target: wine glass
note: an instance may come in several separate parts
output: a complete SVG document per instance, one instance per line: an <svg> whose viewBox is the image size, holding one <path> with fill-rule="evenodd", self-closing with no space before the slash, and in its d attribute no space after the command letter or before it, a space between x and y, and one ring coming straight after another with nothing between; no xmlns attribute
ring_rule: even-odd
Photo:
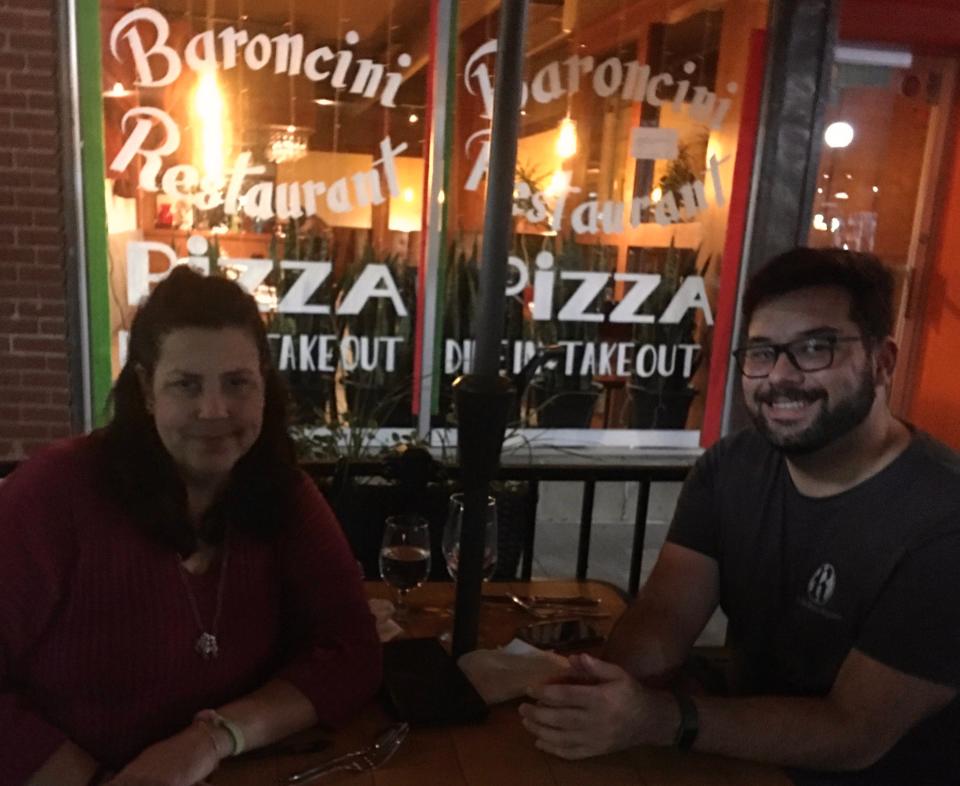
<svg viewBox="0 0 960 786"><path fill-rule="evenodd" d="M413 514L406 514L387 517L379 558L380 573L383 580L397 591L396 618L404 618L409 610L405 602L406 595L410 590L423 584L429 576L431 554L429 524L424 518Z"/></svg>
<svg viewBox="0 0 960 786"><path fill-rule="evenodd" d="M450 576L456 581L458 571L461 532L464 510L463 493L457 493L450 496L447 520L443 536L442 549ZM496 503L494 497L488 497L484 515L485 534L484 539L483 570L484 580L489 580L493 574L497 559L497 520Z"/></svg>

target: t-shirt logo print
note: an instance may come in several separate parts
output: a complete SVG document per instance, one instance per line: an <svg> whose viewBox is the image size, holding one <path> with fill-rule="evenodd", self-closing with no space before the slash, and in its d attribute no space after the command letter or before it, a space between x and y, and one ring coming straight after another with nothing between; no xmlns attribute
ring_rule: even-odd
<svg viewBox="0 0 960 786"><path fill-rule="evenodd" d="M825 605L830 599L835 591L836 583L836 569L829 563L824 563L816 570L810 579L807 586L807 593L810 600L819 606Z"/></svg>

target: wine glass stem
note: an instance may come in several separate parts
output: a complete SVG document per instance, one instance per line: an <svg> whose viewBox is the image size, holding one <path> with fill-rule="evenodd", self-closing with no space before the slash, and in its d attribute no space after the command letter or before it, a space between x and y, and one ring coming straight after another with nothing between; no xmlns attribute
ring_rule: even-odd
<svg viewBox="0 0 960 786"><path fill-rule="evenodd" d="M406 595L409 590L403 589L397 589L397 602L395 612L395 619L402 619L406 618L408 610L406 603Z"/></svg>

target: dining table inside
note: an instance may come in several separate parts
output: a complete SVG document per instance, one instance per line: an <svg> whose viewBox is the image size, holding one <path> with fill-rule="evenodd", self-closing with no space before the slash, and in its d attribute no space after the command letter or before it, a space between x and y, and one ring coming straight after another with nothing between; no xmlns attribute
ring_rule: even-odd
<svg viewBox="0 0 960 786"><path fill-rule="evenodd" d="M605 786L787 786L792 782L776 767L722 757L644 745L627 750L577 761L565 760L537 749L531 734L523 727L518 711L522 698L492 706L486 720L468 724L413 727L395 754L382 766L372 770L331 772L313 783L359 786ZM371 703L348 726L332 732L316 729L304 732L285 744L226 761L209 780L215 786L265 786L285 783L288 776L369 744L394 720L379 700ZM605 636L627 605L621 592L606 582L545 580L528 582L491 582L484 584L477 646L490 649L507 644L519 628L536 621L533 614L508 599L510 594L528 598L582 596L600 601L589 609L589 623ZM408 597L411 612L402 623L404 637L439 637L448 644L453 621L454 583L430 582L412 591ZM372 580L366 584L369 598L391 598L389 586ZM309 743L318 743L312 752L298 752ZM584 607L572 606L571 616Z"/></svg>

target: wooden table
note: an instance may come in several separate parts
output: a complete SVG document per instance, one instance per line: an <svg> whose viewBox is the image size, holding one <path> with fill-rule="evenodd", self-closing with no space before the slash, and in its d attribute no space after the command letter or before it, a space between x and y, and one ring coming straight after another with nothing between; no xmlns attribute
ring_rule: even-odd
<svg viewBox="0 0 960 786"><path fill-rule="evenodd" d="M521 724L517 709L520 700L493 707L487 721L476 725L413 729L396 755L382 769L361 773L334 773L315 782L322 785L347 784L354 786L722 786L789 786L789 780L775 768L735 760L652 747L644 747L588 760L569 762L539 751ZM274 786L283 777L369 743L390 720L381 706L369 706L352 724L336 733L329 749L308 755L291 755L226 762L211 781L216 786ZM483 594L581 594L601 598L601 608L610 609L611 619L590 620L592 624L606 634L625 603L611 586L598 582L548 582L486 584ZM405 627L412 636L439 635L450 630L453 618L446 611L452 603L453 584L431 583L410 593L409 602L416 611ZM516 628L533 620L523 612L504 603L485 602L482 607L479 639L484 646L498 646L510 640ZM367 592L373 597L389 597L386 586L370 581Z"/></svg>

